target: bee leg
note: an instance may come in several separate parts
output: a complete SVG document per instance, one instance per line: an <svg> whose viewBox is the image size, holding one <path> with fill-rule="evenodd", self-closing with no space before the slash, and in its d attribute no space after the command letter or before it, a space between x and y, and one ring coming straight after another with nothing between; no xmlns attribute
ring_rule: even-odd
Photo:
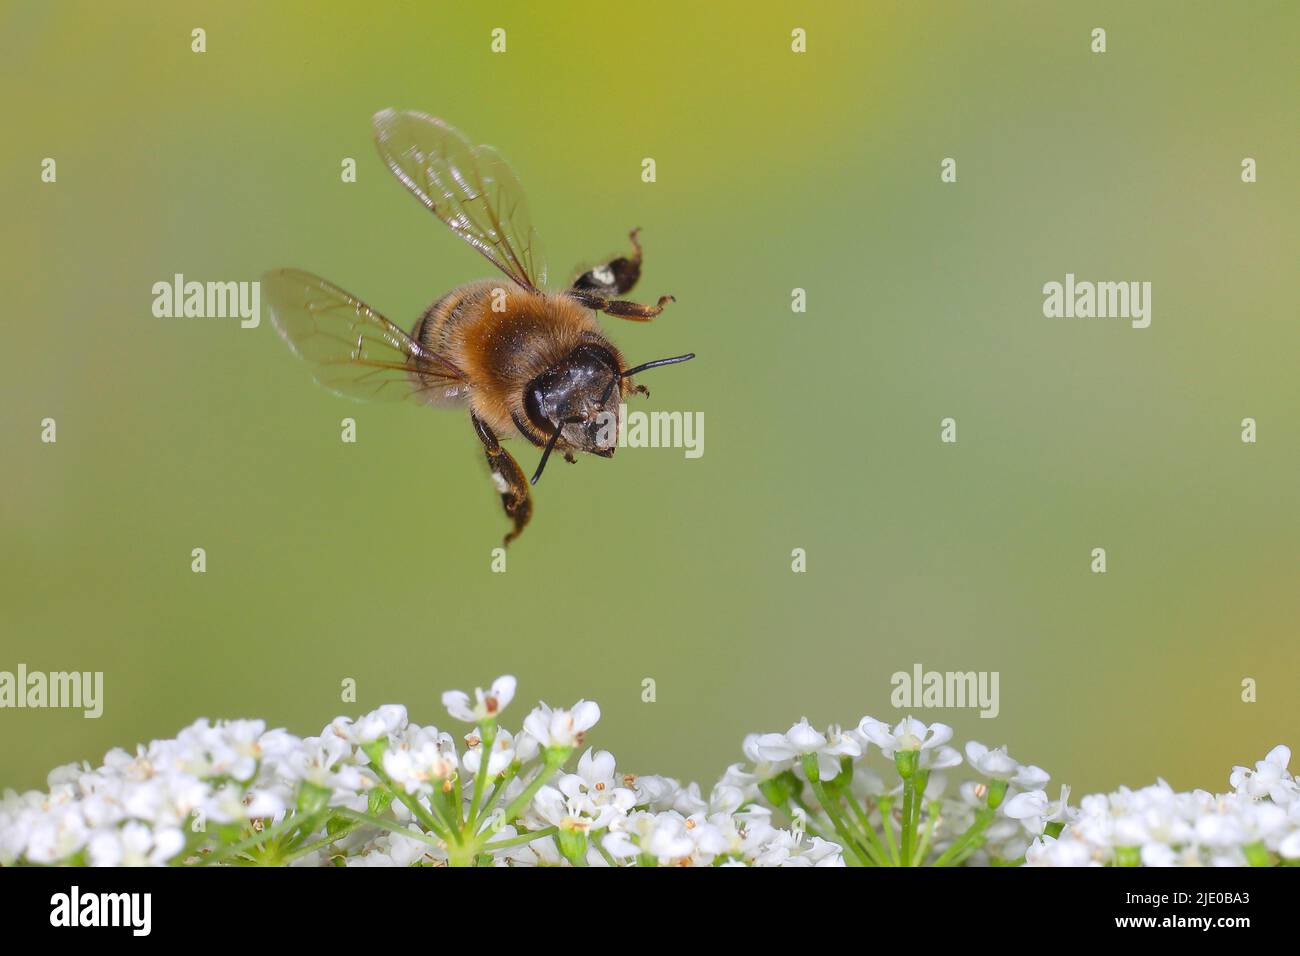
<svg viewBox="0 0 1300 956"><path fill-rule="evenodd" d="M565 451L564 454L565 461L571 464L575 464L577 460L573 453L570 451Z"/></svg>
<svg viewBox="0 0 1300 956"><path fill-rule="evenodd" d="M579 276L572 285L572 290L576 292L594 292L606 297L611 298L629 293L639 279L642 260L642 248L637 238L640 228L631 231L630 238L633 248L632 257L619 257L595 267Z"/></svg>
<svg viewBox="0 0 1300 956"><path fill-rule="evenodd" d="M500 494L505 513L514 523L513 529L503 538L503 545L508 547L511 542L519 536L531 517L532 505L527 479L515 459L502 447L493 431L484 421L472 414L471 418L478 436L484 445L486 458L495 487Z"/></svg>
<svg viewBox="0 0 1300 956"><path fill-rule="evenodd" d="M569 294L587 307L613 316L638 321L649 321L660 314L667 303L675 301L674 297L670 295L661 296L656 305L651 306L624 300L612 300L599 294L571 290Z"/></svg>

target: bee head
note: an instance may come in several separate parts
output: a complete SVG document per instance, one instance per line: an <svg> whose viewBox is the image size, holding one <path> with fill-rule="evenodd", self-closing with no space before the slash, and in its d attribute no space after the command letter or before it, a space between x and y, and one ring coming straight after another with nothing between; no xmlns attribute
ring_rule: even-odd
<svg viewBox="0 0 1300 956"><path fill-rule="evenodd" d="M574 349L564 361L550 368L532 380L525 388L524 407L531 424L543 434L553 438L558 434L571 448L605 457L612 456L616 446L618 423L618 408L621 398L619 362L609 350L594 344L583 344Z"/></svg>
<svg viewBox="0 0 1300 956"><path fill-rule="evenodd" d="M612 457L616 448L619 423L618 412L622 396L621 381L647 369L679 363L694 358L693 353L644 363L633 368L621 369L619 361L610 350L596 344L586 343L575 348L565 360L533 379L525 388L524 403L526 413L533 426L549 437L531 483L536 484L558 440L562 437L569 447L604 457Z"/></svg>

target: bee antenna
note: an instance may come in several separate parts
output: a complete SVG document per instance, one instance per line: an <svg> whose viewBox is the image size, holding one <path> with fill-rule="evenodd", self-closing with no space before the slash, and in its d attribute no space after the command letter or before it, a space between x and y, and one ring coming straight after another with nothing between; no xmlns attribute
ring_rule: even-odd
<svg viewBox="0 0 1300 956"><path fill-rule="evenodd" d="M555 446L557 441L561 434L562 426L557 424L545 447L541 458L533 476L531 477L530 484L535 486L540 478L547 463L549 457Z"/></svg>
<svg viewBox="0 0 1300 956"><path fill-rule="evenodd" d="M582 423L583 419L580 415L565 419L557 423L554 431L548 440L536 470L530 481L530 485L536 485L542 474L549 457L561 435L562 427L566 424Z"/></svg>
<svg viewBox="0 0 1300 956"><path fill-rule="evenodd" d="M675 364L690 360L695 357L695 353L689 353L684 355L651 361L627 370L620 373L620 378L626 378L652 368Z"/></svg>

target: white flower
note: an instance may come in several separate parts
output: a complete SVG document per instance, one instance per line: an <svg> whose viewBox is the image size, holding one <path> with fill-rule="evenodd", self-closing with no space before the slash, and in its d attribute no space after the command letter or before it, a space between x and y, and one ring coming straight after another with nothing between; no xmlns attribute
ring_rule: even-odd
<svg viewBox="0 0 1300 956"><path fill-rule="evenodd" d="M741 795L741 802L748 802L757 800L759 796L758 781L756 775L745 770L743 764L737 763L730 765L716 784L715 789L722 787L733 789Z"/></svg>
<svg viewBox="0 0 1300 956"><path fill-rule="evenodd" d="M941 723L927 725L913 717L905 717L891 730L886 723L867 716L862 718L857 731L878 747L886 758L893 758L898 751L929 751L940 747L950 739L953 732L951 727Z"/></svg>
<svg viewBox="0 0 1300 956"><path fill-rule="evenodd" d="M681 784L676 780L663 775L638 775L633 782L636 804L654 812L664 811L672 808L676 800Z"/></svg>
<svg viewBox="0 0 1300 956"><path fill-rule="evenodd" d="M767 735L759 734L749 734L743 739L742 750L752 767L752 774L757 782L765 781L777 776L791 767L793 762L793 756L786 759L772 761L763 756L759 749L759 742Z"/></svg>
<svg viewBox="0 0 1300 956"><path fill-rule="evenodd" d="M1297 797L1297 784L1287 769L1291 755L1290 747L1280 745L1273 748L1262 761L1256 762L1254 770L1238 766L1233 768L1230 778L1230 785L1236 790L1254 798L1268 797L1278 804L1285 805Z"/></svg>
<svg viewBox="0 0 1300 956"><path fill-rule="evenodd" d="M223 786L214 792L202 805L203 819L218 823L229 823L247 820L276 818L285 812L286 804L282 796L269 790L251 789L246 794L239 785L232 783Z"/></svg>
<svg viewBox="0 0 1300 956"><path fill-rule="evenodd" d="M594 752L589 748L578 761L577 773L561 775L555 786L568 798L582 796L598 807L612 806L625 815L636 804L636 796L632 790L622 786L616 776L615 757L608 751Z"/></svg>
<svg viewBox="0 0 1300 956"><path fill-rule="evenodd" d="M1252 768L1233 768L1230 793L1177 792L1166 783L1084 796L1077 811L1068 805L1069 789L1048 800L1045 771L972 741L965 749L976 778L947 781L944 771L962 763L947 726L907 718L892 727L866 717L854 730L816 729L803 719L784 734L749 735L742 746L750 764L733 764L709 791L670 777L622 775L610 751L586 749L566 773L560 763L600 718L598 705L581 700L570 710L534 709L518 734L497 727L489 749L481 732L514 695L514 679L504 677L474 699L453 691L444 698L453 715L479 724L459 757L451 735L409 723L405 708L390 704L358 718L338 717L316 737L301 738L258 721L196 721L173 738L107 753L101 766L72 763L49 773L46 791L0 794L0 864L166 865L181 862L232 862L222 852L260 829L292 834L271 851L294 865L404 866L466 862L464 847L429 838L426 816L408 795L445 820L463 820L478 796L480 855L496 866L566 866L586 833L588 865L843 866L833 818L803 809L814 801L802 764L813 759L823 780L843 775L860 824L883 828L884 798L902 789L896 766L884 778L862 759L873 742L886 758L907 752L928 775L922 809L930 862L950 848L972 824L983 820L982 844L958 857L966 866L1025 860L1028 865L1240 866L1270 860L1300 861L1300 787L1287 768L1291 750L1279 745ZM403 798L386 803L385 826L360 824L339 830L330 807L367 813L388 779ZM767 799L782 799L788 787L796 789L790 828L777 828ZM555 773L508 825L502 813L518 801L539 773ZM373 766L366 749L386 739L381 766ZM986 814L990 791L1005 792L996 815ZM485 798L480 774L499 779ZM563 854L551 828L565 831ZM532 764L544 751L551 768Z"/></svg>
<svg viewBox="0 0 1300 956"><path fill-rule="evenodd" d="M856 757L862 754L862 744L852 736L843 733L838 726L832 726L825 735L813 728L805 717L784 734L772 733L761 735L755 742L755 750L761 760L773 764L783 764L806 755L817 754L818 777L823 780L834 779L840 772L839 757L844 756Z"/></svg>
<svg viewBox="0 0 1300 956"><path fill-rule="evenodd" d="M1018 787L1031 789L1043 787L1050 779L1050 775L1041 768L1034 765L1021 765L1019 771L1012 777L1010 782Z"/></svg>
<svg viewBox="0 0 1300 956"><path fill-rule="evenodd" d="M95 833L89 841L88 852L91 865L102 867L119 867L160 866L166 864L184 848L185 838L178 828L166 828L155 831L144 824L132 821L117 830L102 830Z"/></svg>
<svg viewBox="0 0 1300 956"><path fill-rule="evenodd" d="M83 848L90 835L81 813L74 807L63 807L42 815L31 822L25 855L32 863L49 864L60 862Z"/></svg>
<svg viewBox="0 0 1300 956"><path fill-rule="evenodd" d="M496 679L486 693L480 688L475 688L475 704L470 708L468 695L458 690L446 691L442 697L442 703L453 718L470 723L480 723L488 719L495 719L508 705L514 697L516 688L516 677L506 675Z"/></svg>
<svg viewBox="0 0 1300 956"><path fill-rule="evenodd" d="M543 703L533 710L524 721L524 730L543 748L571 748L582 745L585 733L599 720L600 712L598 705L593 701L579 700L571 711L562 709L552 710Z"/></svg>
<svg viewBox="0 0 1300 956"><path fill-rule="evenodd" d="M494 777L506 770L516 757L515 738L509 731L502 728L498 730L492 744L487 771L488 777ZM482 741L475 733L466 737L466 749L461 759L462 764L470 775L477 775L481 766L482 748Z"/></svg>
<svg viewBox="0 0 1300 956"><path fill-rule="evenodd" d="M818 752L819 775L823 779L831 779L837 776L841 770L839 757L861 757L865 751L863 744L852 732L845 733L839 725L832 724L825 733L827 742Z"/></svg>
<svg viewBox="0 0 1300 956"><path fill-rule="evenodd" d="M1095 858L1093 850L1085 843L1072 838L1067 832L1059 838L1044 836L1037 838L1025 852L1026 865L1038 867L1068 867L1101 866L1101 862Z"/></svg>
<svg viewBox="0 0 1300 956"><path fill-rule="evenodd" d="M972 741L966 744L966 758L971 767L990 779L1007 781L1025 789L1039 789L1050 779L1048 774L1040 768L1032 765L1021 765L1008 755L1006 745L992 750L980 743Z"/></svg>
<svg viewBox="0 0 1300 956"><path fill-rule="evenodd" d="M275 762L275 770L282 780L294 786L303 781L332 791L331 806L349 805L356 810L356 793L364 787L362 775L359 768L353 764L353 749L347 741L331 732L318 737L307 738L300 742L300 747Z"/></svg>
<svg viewBox="0 0 1300 956"><path fill-rule="evenodd" d="M758 753L763 759L773 762L782 762L795 759L805 754L815 753L827 744L826 737L812 727L804 717L785 734L771 733L761 735L757 742Z"/></svg>
<svg viewBox="0 0 1300 956"><path fill-rule="evenodd" d="M992 750L980 743L972 741L966 744L966 755L969 765L983 775L995 779L1008 780L1020 770L1019 763L1009 756L1005 746Z"/></svg>
<svg viewBox="0 0 1300 956"><path fill-rule="evenodd" d="M1029 832L1035 834L1042 834L1048 822L1067 822L1072 812L1068 806L1070 787L1062 785L1060 799L1055 802L1050 802L1044 790L1034 790L1016 794L1009 798L1001 807L1003 813L1008 817L1020 821Z"/></svg>
<svg viewBox="0 0 1300 956"><path fill-rule="evenodd" d="M330 726L336 734L354 745L368 744L392 735L407 725L407 709L400 705L385 705L359 718L354 722L346 717L338 717Z"/></svg>
<svg viewBox="0 0 1300 956"><path fill-rule="evenodd" d="M571 786L569 794L552 786L542 786L535 795L530 809L536 816L540 825L536 829L546 826L554 826L563 831L586 834L592 831L606 828L623 813L612 801L597 806L586 794ZM624 809L631 807L630 801Z"/></svg>
<svg viewBox="0 0 1300 956"><path fill-rule="evenodd" d="M436 728L425 728L414 739L404 740L396 747L390 747L383 755L383 768L390 778L409 794L426 794L432 791L434 782L446 783L457 770L458 761L450 734L436 732Z"/></svg>
<svg viewBox="0 0 1300 956"><path fill-rule="evenodd" d="M643 853L655 858L661 864L666 865L691 856L695 849L695 843L691 838L684 818L673 810L660 813L638 812L628 817L619 829L607 833L602 842L605 849L614 857L628 859Z"/></svg>

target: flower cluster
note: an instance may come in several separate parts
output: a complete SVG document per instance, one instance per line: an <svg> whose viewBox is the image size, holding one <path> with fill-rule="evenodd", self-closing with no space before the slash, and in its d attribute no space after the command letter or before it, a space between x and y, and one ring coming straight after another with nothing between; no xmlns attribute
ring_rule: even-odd
<svg viewBox="0 0 1300 956"><path fill-rule="evenodd" d="M1291 754L1289 747L1277 746L1252 769L1235 767L1230 776L1231 793L1217 795L1199 790L1180 794L1163 781L1135 791L1124 787L1113 793L1085 796L1070 826L1056 838L1046 836L1028 849L1027 863L1042 866L1076 865L1217 866L1269 865L1277 860L1300 861L1300 785L1287 770Z"/></svg>
<svg viewBox="0 0 1300 956"><path fill-rule="evenodd" d="M50 773L48 792L6 793L0 803L0 864L163 865L720 865L793 866L1270 864L1300 860L1300 790L1287 769L1290 751L1279 746L1253 769L1235 768L1229 794L1175 793L1166 784L1087 797L1071 808L1065 786L1052 801L1046 772L976 742L953 748L951 727L906 718L894 726L864 717L856 727L819 730L803 719L784 733L750 735L742 746L747 761L731 765L708 794L669 777L620 773L612 753L584 746L601 713L594 702L580 701L566 710L537 705L514 734L498 722L515 695L515 678L502 676L485 691L446 693L442 700L451 717L472 727L460 736L409 722L404 706L388 705L357 719L337 718L316 737L300 738L257 721L196 722L172 739L107 754L102 766L70 765ZM949 781L963 767L966 779Z"/></svg>

